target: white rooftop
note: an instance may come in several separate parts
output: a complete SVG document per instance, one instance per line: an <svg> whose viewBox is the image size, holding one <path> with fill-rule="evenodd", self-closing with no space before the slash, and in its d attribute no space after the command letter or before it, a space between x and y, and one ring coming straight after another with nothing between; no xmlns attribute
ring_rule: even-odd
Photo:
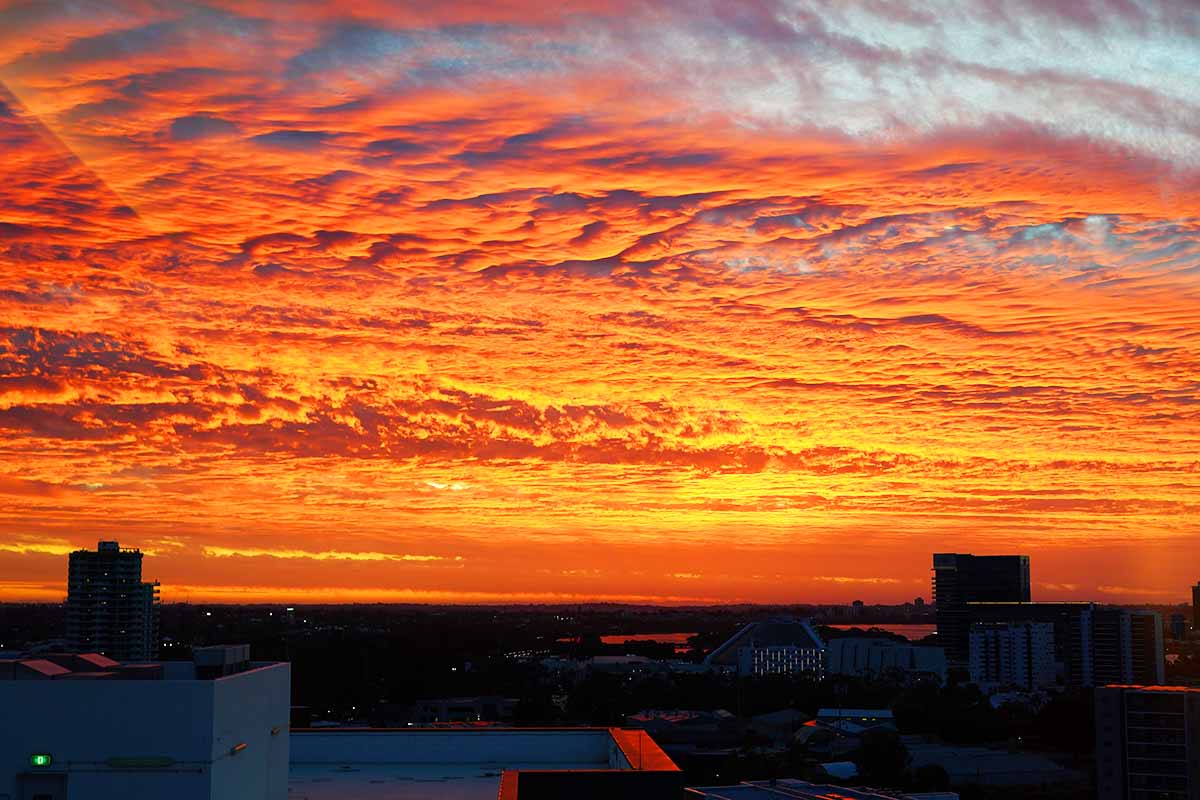
<svg viewBox="0 0 1200 800"><path fill-rule="evenodd" d="M418 764L414 763L367 765L292 765L289 771L288 800L497 800L501 769L597 769L601 766L590 761L574 764L559 762L510 762L502 767L494 764Z"/></svg>
<svg viewBox="0 0 1200 800"><path fill-rule="evenodd" d="M293 730L290 737L289 800L497 800L503 771L625 771L641 767L646 770L677 769L661 751L645 738L644 732L599 728L486 728L324 729Z"/></svg>
<svg viewBox="0 0 1200 800"><path fill-rule="evenodd" d="M936 797L943 800L957 800L957 793L938 793L934 795L905 795L883 790L875 790L864 787L847 787L813 783L796 779L780 779L773 784L767 781L754 781L728 786L700 787L687 789L684 796L691 800L902 800Z"/></svg>

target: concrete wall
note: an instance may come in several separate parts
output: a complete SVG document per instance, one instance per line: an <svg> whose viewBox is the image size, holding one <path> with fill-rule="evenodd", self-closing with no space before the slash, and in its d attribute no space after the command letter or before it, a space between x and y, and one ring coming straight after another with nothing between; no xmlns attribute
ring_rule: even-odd
<svg viewBox="0 0 1200 800"><path fill-rule="evenodd" d="M120 798L124 800L209 800L217 797L239 799L243 794L213 792L213 776L245 781L252 768L264 771L268 764L278 769L278 781L284 789L271 797L286 797L287 759L286 735L282 744L269 745L259 723L251 724L250 718L268 708L279 707L272 718L281 720L281 733L286 733L291 674L286 664L215 681L133 680L76 680L0 681L0 800L22 799L22 775L65 775L65 796L53 800L90 800L94 798ZM248 747L238 768L229 770L213 764L217 745L214 733L224 742L233 739L257 744L263 759L257 762ZM168 767L112 766L109 759L169 758L176 762ZM54 759L49 769L29 766L30 754L49 753Z"/></svg>
<svg viewBox="0 0 1200 800"><path fill-rule="evenodd" d="M519 729L450 730L411 729L395 731L364 731L342 730L294 731L290 743L292 764L369 764L373 763L450 764L462 763L493 764L504 767L525 763L577 765L594 764L598 768L609 768L613 739L606 730L566 729L523 730Z"/></svg>
<svg viewBox="0 0 1200 800"><path fill-rule="evenodd" d="M208 760L210 733L207 723L212 713L212 688L201 684L149 681L40 680L42 681L0 681L0 708L4 708L5 724L0 726L0 798L6 792L19 799L18 777L21 773L66 772L70 798L101 797L153 798L169 796L178 800L208 797L208 770L198 768ZM105 762L111 758L168 757L184 763L175 772L114 772ZM55 760L49 770L30 768L29 757L32 753L50 753Z"/></svg>
<svg viewBox="0 0 1200 800"><path fill-rule="evenodd" d="M289 759L290 664L275 664L268 667L213 680L214 710L211 735L212 798L222 800L285 800L287 795L287 779ZM247 746L235 754L232 749L241 744Z"/></svg>

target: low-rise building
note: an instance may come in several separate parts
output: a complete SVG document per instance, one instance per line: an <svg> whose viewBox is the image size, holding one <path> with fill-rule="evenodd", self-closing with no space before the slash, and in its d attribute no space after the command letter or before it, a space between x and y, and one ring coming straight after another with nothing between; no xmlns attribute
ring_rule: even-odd
<svg viewBox="0 0 1200 800"><path fill-rule="evenodd" d="M896 729L893 711L888 709L820 708L815 719L819 723L828 725L841 724L851 724L863 730L882 728L892 730Z"/></svg>
<svg viewBox="0 0 1200 800"><path fill-rule="evenodd" d="M413 706L412 721L418 724L427 724L461 722L511 722L519 699L494 696L424 699L418 700Z"/></svg>
<svg viewBox="0 0 1200 800"><path fill-rule="evenodd" d="M757 715L751 717L746 729L750 732L768 740L776 747L785 748L793 739L796 733L804 724L810 720L809 716L794 708L786 708Z"/></svg>
<svg viewBox="0 0 1200 800"><path fill-rule="evenodd" d="M726 710L687 710L647 709L626 717L625 726L646 731L653 739L676 763L686 765L697 753L736 747L744 741L744 727L734 715Z"/></svg>
<svg viewBox="0 0 1200 800"><path fill-rule="evenodd" d="M947 667L945 651L942 647L913 645L880 638L840 637L826 642L826 674L874 678L890 676L909 678L928 676L941 682L945 682Z"/></svg>
<svg viewBox="0 0 1200 800"><path fill-rule="evenodd" d="M743 676L760 676L772 674L796 674L807 673L819 676L824 672L824 644L809 621L791 618L774 618L766 621L747 624L732 637L708 655L703 663L713 668L734 671Z"/></svg>
<svg viewBox="0 0 1200 800"><path fill-rule="evenodd" d="M6 660L0 673L0 705L5 719L0 728L0 798L55 800L82 798L118 798L128 800L283 800L287 797L290 664L249 661L245 648L207 648L197 651L197 661L125 664L93 654L42 654L32 659Z"/></svg>
<svg viewBox="0 0 1200 800"><path fill-rule="evenodd" d="M837 709L823 708L818 711L817 717L804 723L795 734L794 741L803 746L808 755L815 758L833 761L842 759L859 750L864 735L877 730L896 731L893 713L887 709Z"/></svg>

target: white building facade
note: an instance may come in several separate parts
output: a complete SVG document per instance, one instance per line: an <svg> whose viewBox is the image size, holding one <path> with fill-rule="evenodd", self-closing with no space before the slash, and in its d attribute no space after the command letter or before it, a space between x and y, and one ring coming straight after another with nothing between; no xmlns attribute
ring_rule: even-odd
<svg viewBox="0 0 1200 800"><path fill-rule="evenodd" d="M18 670L0 681L0 702L4 723L0 728L0 800L287 800L288 732L290 701L290 664L253 662L235 666L239 671L210 679L198 678L194 663L168 662L136 679L120 672Z"/></svg>
<svg viewBox="0 0 1200 800"><path fill-rule="evenodd" d="M970 631L970 648L969 665L971 681L984 688L1016 687L1028 690L1044 689L1054 685L1056 680L1054 625L1046 622L1015 622L995 624L974 624Z"/></svg>
<svg viewBox="0 0 1200 800"><path fill-rule="evenodd" d="M824 644L809 620L786 617L781 617L747 624L724 643L709 653L704 662L706 667L718 670L735 671L742 676L758 676L774 674L797 674L806 673L818 676L823 674L825 665Z"/></svg>
<svg viewBox="0 0 1200 800"><path fill-rule="evenodd" d="M901 674L909 676L931 676L944 683L948 669L944 648L906 644L887 639L873 638L845 637L830 640L826 645L826 674L863 677L877 677Z"/></svg>

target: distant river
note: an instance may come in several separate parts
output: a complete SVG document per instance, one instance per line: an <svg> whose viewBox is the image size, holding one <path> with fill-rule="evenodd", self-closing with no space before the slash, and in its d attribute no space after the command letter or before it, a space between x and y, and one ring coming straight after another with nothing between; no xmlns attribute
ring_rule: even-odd
<svg viewBox="0 0 1200 800"><path fill-rule="evenodd" d="M694 632L676 632L672 633L636 634L614 635L608 635L600 637L602 643L607 645L622 644L628 641L640 641L655 642L667 644L686 645L689 638L698 635Z"/></svg>
<svg viewBox="0 0 1200 800"><path fill-rule="evenodd" d="M826 627L842 630L857 628L864 630L875 628L904 637L912 641L917 641L929 635L936 633L936 624L873 624L865 623L856 625L842 624L829 625Z"/></svg>
<svg viewBox="0 0 1200 800"><path fill-rule="evenodd" d="M599 638L603 645L621 645L627 642L651 642L674 645L675 653L685 653L689 651L688 638L698 635L694 632L672 632L668 633L603 635ZM569 643L578 641L576 637L568 637L557 640L561 643Z"/></svg>

